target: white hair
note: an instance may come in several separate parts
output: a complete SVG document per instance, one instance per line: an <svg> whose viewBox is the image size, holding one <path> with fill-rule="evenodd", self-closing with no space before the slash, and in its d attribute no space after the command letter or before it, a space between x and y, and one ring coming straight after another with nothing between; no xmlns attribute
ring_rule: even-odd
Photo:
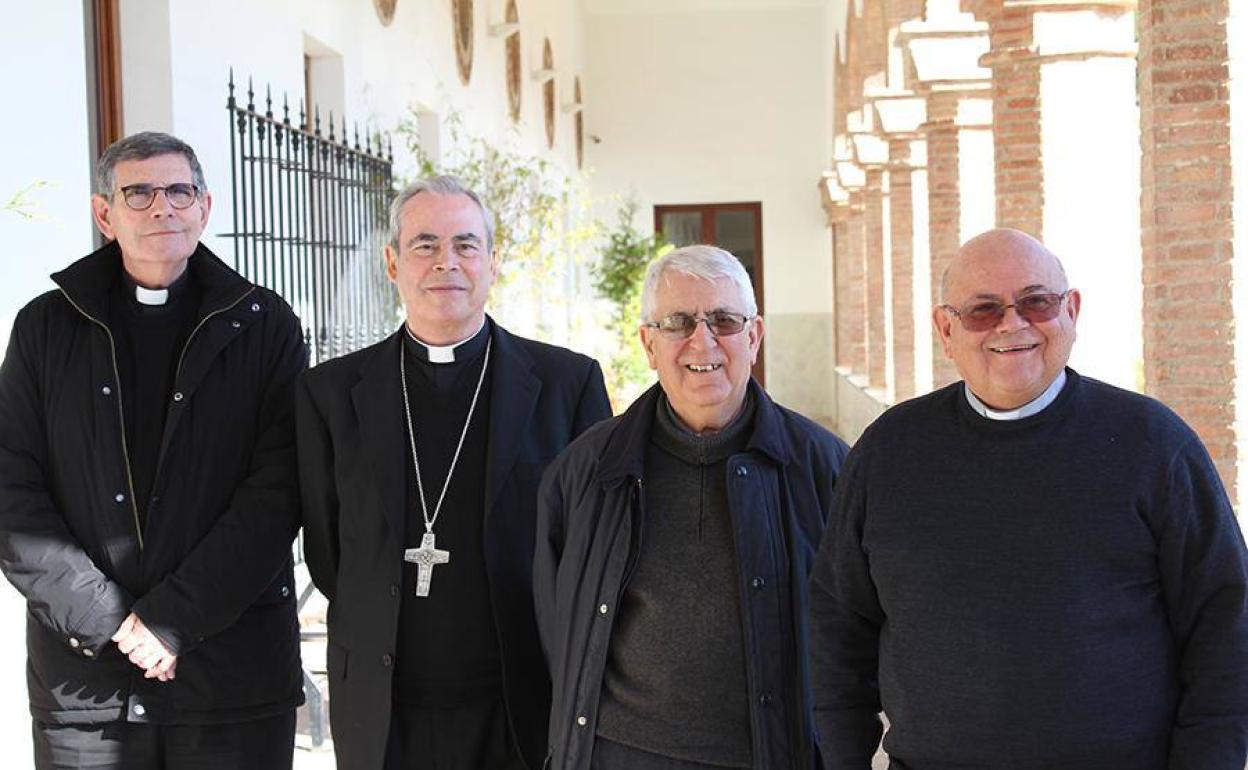
<svg viewBox="0 0 1248 770"><path fill-rule="evenodd" d="M745 314L749 316L757 316L757 305L751 280L740 260L726 250L710 245L698 244L675 249L654 260L648 267L642 291L642 322L654 322L659 282L670 271L676 272L710 281L726 278L731 279L738 289Z"/></svg>

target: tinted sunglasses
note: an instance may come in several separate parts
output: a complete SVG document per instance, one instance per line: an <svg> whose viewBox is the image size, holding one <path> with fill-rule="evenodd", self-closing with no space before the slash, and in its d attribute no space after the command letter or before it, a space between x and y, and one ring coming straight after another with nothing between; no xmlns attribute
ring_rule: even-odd
<svg viewBox="0 0 1248 770"><path fill-rule="evenodd" d="M690 338L700 323L705 322L712 335L716 337L730 336L742 332L753 317L727 311L712 311L699 318L685 313L674 313L654 322L644 323L644 327L655 328L666 338L674 340Z"/></svg>
<svg viewBox="0 0 1248 770"><path fill-rule="evenodd" d="M960 309L947 304L940 306L959 319L963 328L970 332L982 332L992 329L1001 322L1009 308L1014 308L1017 314L1030 323L1041 323L1053 320L1059 314L1063 300L1067 298L1071 290L1067 290L1061 293L1043 293L1031 294L1018 298L1012 304L994 300L980 300L969 303Z"/></svg>

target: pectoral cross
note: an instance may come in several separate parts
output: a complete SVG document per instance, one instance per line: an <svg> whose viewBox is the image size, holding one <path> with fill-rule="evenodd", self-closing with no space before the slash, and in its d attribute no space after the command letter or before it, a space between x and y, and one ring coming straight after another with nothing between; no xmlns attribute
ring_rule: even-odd
<svg viewBox="0 0 1248 770"><path fill-rule="evenodd" d="M420 597L427 597L429 593L432 573L434 565L449 563L449 551L439 550L435 547L435 535L431 532L427 532L423 536L420 548L404 550L404 560L417 565L418 569L416 588L416 595Z"/></svg>

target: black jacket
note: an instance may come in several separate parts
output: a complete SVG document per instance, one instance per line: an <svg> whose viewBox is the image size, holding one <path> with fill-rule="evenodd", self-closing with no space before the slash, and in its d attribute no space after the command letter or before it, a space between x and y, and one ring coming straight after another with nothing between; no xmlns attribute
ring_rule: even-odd
<svg viewBox="0 0 1248 770"><path fill-rule="evenodd" d="M315 582L330 601L328 659L331 720L339 769L377 770L382 764L390 721L405 538L406 452L398 367L402 330L376 345L315 367L298 384L296 400L306 559ZM530 588L537 486L548 463L581 431L611 415L601 371L594 360L558 347L517 337L494 325L485 495L484 546L492 607L501 649L507 715L525 761L538 767L544 752L550 684L536 631Z"/></svg>
<svg viewBox="0 0 1248 770"><path fill-rule="evenodd" d="M59 288L38 297L18 313L0 373L0 568L27 600L28 682L33 716L51 723L94 723L119 720L161 723L227 722L269 715L294 708L302 697L290 544L297 527L297 493L293 438L293 382L307 363L299 322L281 298L244 280L201 245L187 265L202 291L202 303L184 348L170 399L145 530L140 532L124 437L124 424L112 334L106 325L107 294L121 272L120 249L113 243L52 276ZM179 656L175 681L146 680L108 639L132 610Z"/></svg>
<svg viewBox="0 0 1248 770"><path fill-rule="evenodd" d="M745 642L755 768L787 770L816 767L807 658L807 580L831 506L833 486L848 447L842 441L813 422L774 403L756 382L750 381L757 412L747 450L729 458L727 465L729 506L734 529L740 580L738 587ZM646 530L642 472L660 390L656 384L619 417L595 427L571 445L548 469L539 492L537 545L533 568L538 626L554 682L549 739L549 767L561 770L586 770L590 764L602 684L615 610L635 565Z"/></svg>

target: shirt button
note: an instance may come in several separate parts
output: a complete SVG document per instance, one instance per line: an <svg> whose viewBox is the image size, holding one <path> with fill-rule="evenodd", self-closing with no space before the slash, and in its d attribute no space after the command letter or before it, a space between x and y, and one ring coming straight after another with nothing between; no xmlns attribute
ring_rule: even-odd
<svg viewBox="0 0 1248 770"><path fill-rule="evenodd" d="M89 658L94 657L94 651L88 648L81 649L81 651L84 656Z"/></svg>
<svg viewBox="0 0 1248 770"><path fill-rule="evenodd" d="M261 309L259 304L258 303L254 303L251 305L251 309L253 312L257 312Z"/></svg>
<svg viewBox="0 0 1248 770"><path fill-rule="evenodd" d="M608 613L609 609L608 605L604 603L599 606L598 610L601 615L605 615Z"/></svg>
<svg viewBox="0 0 1248 770"><path fill-rule="evenodd" d="M281 596L284 597L288 597L290 593L290 590L288 586L283 585L280 590Z"/></svg>
<svg viewBox="0 0 1248 770"><path fill-rule="evenodd" d="M144 716L146 712L146 708L141 704L136 704L133 708L134 714L138 716Z"/></svg>
<svg viewBox="0 0 1248 770"><path fill-rule="evenodd" d="M232 325L232 327L236 329L241 327L241 322L237 321L233 321L231 325Z"/></svg>
<svg viewBox="0 0 1248 770"><path fill-rule="evenodd" d="M390 667L393 663L393 656L389 653L384 653L381 658L382 665L385 667Z"/></svg>
<svg viewBox="0 0 1248 770"><path fill-rule="evenodd" d="M765 585L765 579L762 577L754 577L751 582L752 587L756 589L762 589Z"/></svg>
<svg viewBox="0 0 1248 770"><path fill-rule="evenodd" d="M747 476L749 472L747 467L743 466L738 466L736 470L736 475L742 477Z"/></svg>
<svg viewBox="0 0 1248 770"><path fill-rule="evenodd" d="M761 695L759 700L762 705L766 706L771 704L773 699L771 695L766 693Z"/></svg>
<svg viewBox="0 0 1248 770"><path fill-rule="evenodd" d="M184 396L182 392L175 392L173 395L173 400L176 402L180 402L183 400Z"/></svg>
<svg viewBox="0 0 1248 770"><path fill-rule="evenodd" d="M77 638L71 637L68 641L70 647L76 649L80 647L80 642Z"/></svg>
<svg viewBox="0 0 1248 770"><path fill-rule="evenodd" d="M399 589L398 585L392 584L390 587L390 595L393 597L397 597L399 594Z"/></svg>
<svg viewBox="0 0 1248 770"><path fill-rule="evenodd" d="M125 500L125 494L118 492L114 497L115 503L123 503Z"/></svg>
<svg viewBox="0 0 1248 770"><path fill-rule="evenodd" d="M101 388L102 394L107 396L111 394L111 387L106 385Z"/></svg>
<svg viewBox="0 0 1248 770"><path fill-rule="evenodd" d="M588 721L586 717L582 715L577 717L576 720L577 725L583 727L587 725Z"/></svg>

